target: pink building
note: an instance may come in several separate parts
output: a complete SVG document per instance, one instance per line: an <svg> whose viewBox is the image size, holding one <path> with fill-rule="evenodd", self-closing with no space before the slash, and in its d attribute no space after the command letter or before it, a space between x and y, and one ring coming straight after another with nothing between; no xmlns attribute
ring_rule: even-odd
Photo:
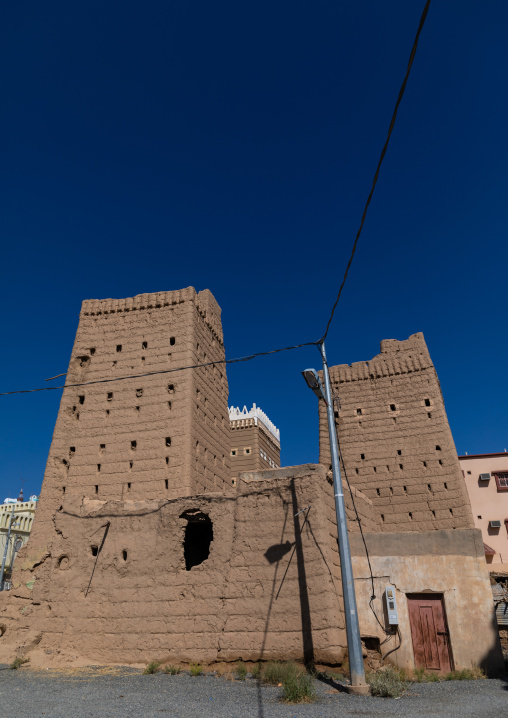
<svg viewBox="0 0 508 718"><path fill-rule="evenodd" d="M481 530L485 548L486 560L492 573L508 574L508 452L496 453L458 456L466 483L476 528Z"/></svg>

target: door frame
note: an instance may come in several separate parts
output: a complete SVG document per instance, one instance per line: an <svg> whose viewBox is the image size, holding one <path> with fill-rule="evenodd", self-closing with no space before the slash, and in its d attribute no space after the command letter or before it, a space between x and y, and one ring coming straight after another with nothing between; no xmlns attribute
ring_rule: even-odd
<svg viewBox="0 0 508 718"><path fill-rule="evenodd" d="M455 668L452 648L450 632L446 609L445 597L443 592L437 592L430 591L426 592L412 592L406 594L409 628L411 640L411 647L413 655L413 664L416 669L416 663L411 622L411 618L409 606L409 599L422 600L428 600L429 598L438 599L441 601L443 616L447 638L447 645L450 668L453 672Z"/></svg>

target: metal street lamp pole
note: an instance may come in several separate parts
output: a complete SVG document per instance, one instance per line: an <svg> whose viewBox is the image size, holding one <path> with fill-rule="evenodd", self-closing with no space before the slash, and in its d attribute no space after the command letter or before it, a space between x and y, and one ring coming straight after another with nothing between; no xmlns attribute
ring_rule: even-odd
<svg viewBox="0 0 508 718"><path fill-rule="evenodd" d="M334 489L342 583L345 618L351 680L350 693L368 694L370 689L365 679L362 648L351 558L344 497L340 468L339 454L334 415L330 380L324 342L320 342L319 347L322 356L323 368L324 388L315 370L306 370L303 374L310 388L326 403Z"/></svg>

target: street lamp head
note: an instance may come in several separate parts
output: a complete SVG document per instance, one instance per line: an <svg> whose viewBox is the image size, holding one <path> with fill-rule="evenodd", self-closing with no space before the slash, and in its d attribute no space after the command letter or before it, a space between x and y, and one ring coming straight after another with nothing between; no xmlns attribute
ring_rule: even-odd
<svg viewBox="0 0 508 718"><path fill-rule="evenodd" d="M315 393L318 398L325 400L323 389L322 385L316 370L310 368L301 372L307 384L311 390Z"/></svg>

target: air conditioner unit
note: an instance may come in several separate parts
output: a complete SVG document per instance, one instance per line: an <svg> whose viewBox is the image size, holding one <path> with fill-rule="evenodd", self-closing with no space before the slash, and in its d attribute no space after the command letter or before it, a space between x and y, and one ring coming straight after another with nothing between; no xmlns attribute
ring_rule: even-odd
<svg viewBox="0 0 508 718"><path fill-rule="evenodd" d="M491 478L491 474L489 473L481 473L479 476L479 480L482 481L489 481Z"/></svg>
<svg viewBox="0 0 508 718"><path fill-rule="evenodd" d="M490 528L497 529L501 528L501 521L497 520L491 520L489 523Z"/></svg>

